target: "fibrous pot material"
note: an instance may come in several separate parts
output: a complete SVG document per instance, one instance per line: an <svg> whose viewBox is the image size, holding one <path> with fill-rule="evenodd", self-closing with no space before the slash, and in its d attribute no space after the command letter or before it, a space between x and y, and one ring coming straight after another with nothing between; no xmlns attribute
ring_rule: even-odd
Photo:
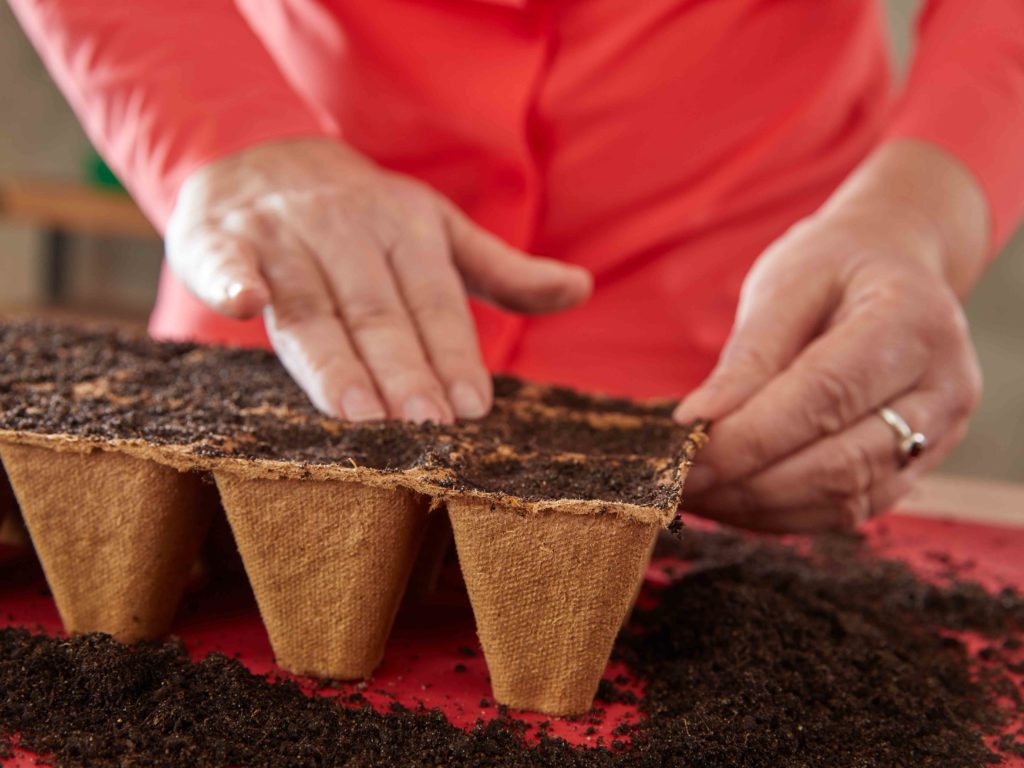
<svg viewBox="0 0 1024 768"><path fill-rule="evenodd" d="M0 453L68 631L106 631L128 640L157 636L167 630L215 501L210 476L217 486L280 665L295 672L335 678L366 677L378 662L423 539L447 528L429 523L446 506L499 703L556 714L588 709L617 630L630 608L655 532L675 515L688 465L706 436L700 422L683 429L671 420L671 403L641 404L497 377L493 412L483 420L447 425L383 422L350 424L319 414L269 352L155 342L114 332L21 322L0 324Z"/></svg>

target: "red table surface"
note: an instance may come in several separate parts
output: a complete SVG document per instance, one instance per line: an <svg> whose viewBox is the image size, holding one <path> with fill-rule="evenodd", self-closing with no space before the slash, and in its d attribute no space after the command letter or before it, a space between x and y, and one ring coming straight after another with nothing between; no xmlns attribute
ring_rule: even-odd
<svg viewBox="0 0 1024 768"><path fill-rule="evenodd" d="M412 708L420 704L441 709L453 723L463 728L497 716L495 706L481 706L482 700L492 701L485 662L474 630L473 618L463 591L441 587L433 600L420 606L407 605L400 611L383 663L371 680L362 685L347 683L340 688L342 694L359 689L376 708L387 708L394 700ZM989 590L1024 586L1024 528L1018 529L892 514L869 525L866 530L873 549L883 556L904 560L925 578L940 578L953 566L960 578L977 580ZM173 632L183 639L192 656L198 659L215 650L238 658L255 674L281 673L274 663L271 649L250 592L242 584L230 589L204 589L187 596ZM47 594L37 568L6 564L0 551L0 626L24 626L57 635L62 628L52 599ZM578 744L611 743L613 729L623 721L635 722L640 716L633 705L601 704L605 711L600 723L579 722L520 712L516 716L533 723L551 720L550 732ZM651 585L666 583L666 560L654 561L646 575ZM21 751L2 765L28 768L35 765L35 756ZM613 677L626 670L612 661L605 677ZM1003 765L1024 768L1024 758L1009 758ZM967 638L969 644L981 645L981 638ZM323 694L336 695L339 689L327 689ZM475 649L474 656L466 656L465 648ZM592 725L597 733L584 733Z"/></svg>

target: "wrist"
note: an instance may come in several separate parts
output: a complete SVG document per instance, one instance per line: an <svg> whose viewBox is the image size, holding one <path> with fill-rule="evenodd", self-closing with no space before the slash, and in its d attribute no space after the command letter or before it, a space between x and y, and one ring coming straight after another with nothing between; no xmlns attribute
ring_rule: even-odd
<svg viewBox="0 0 1024 768"><path fill-rule="evenodd" d="M987 203L979 185L959 161L944 151L924 143L910 140L899 140L883 144L859 166L824 205L820 213L827 217L868 219L888 229L907 245L908 252L926 260L938 270L958 295L964 296L980 276L987 260L989 233L989 220Z"/></svg>

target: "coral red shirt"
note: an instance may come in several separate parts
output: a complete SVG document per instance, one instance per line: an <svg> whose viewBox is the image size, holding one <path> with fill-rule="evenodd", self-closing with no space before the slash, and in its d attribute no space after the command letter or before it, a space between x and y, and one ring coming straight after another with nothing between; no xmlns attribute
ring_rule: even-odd
<svg viewBox="0 0 1024 768"><path fill-rule="evenodd" d="M164 225L183 179L203 162L262 141L300 135L338 135L382 164L431 183L484 225L517 246L588 267L596 277L596 294L585 306L554 316L523 319L476 307L480 339L489 365L523 375L635 395L682 394L707 374L729 330L742 277L759 252L798 218L812 212L871 147L888 136L910 136L936 143L958 156L977 177L991 204L993 248L1006 238L1024 208L1024 3L1019 0L931 0L922 14L916 59L904 94L894 99L882 12L874 0L198 0L12 0L13 7L99 148L158 226ZM266 345L261 322L230 322L205 309L166 273L150 327L156 336Z"/></svg>

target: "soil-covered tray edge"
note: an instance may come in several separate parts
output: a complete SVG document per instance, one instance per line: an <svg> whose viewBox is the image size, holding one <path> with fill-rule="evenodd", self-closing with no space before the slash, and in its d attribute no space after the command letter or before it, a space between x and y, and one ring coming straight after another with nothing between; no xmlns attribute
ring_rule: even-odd
<svg viewBox="0 0 1024 768"><path fill-rule="evenodd" d="M294 461L207 456L198 453L192 445L155 445L143 440L110 440L63 434L43 434L0 429L0 443L32 445L56 451L87 453L98 450L122 453L137 459L147 460L185 472L224 472L250 479L353 482L383 488L405 488L443 502L451 498L483 498L525 514L557 512L582 515L613 514L642 524L657 523L667 525L673 518L681 501L685 478L696 454L708 439L705 423L696 422L686 438L675 464L664 471L674 473L673 482L678 490L669 504L659 507L596 499L548 499L528 500L508 494L457 487L458 479L451 470L415 468L385 471L344 464L311 464Z"/></svg>

